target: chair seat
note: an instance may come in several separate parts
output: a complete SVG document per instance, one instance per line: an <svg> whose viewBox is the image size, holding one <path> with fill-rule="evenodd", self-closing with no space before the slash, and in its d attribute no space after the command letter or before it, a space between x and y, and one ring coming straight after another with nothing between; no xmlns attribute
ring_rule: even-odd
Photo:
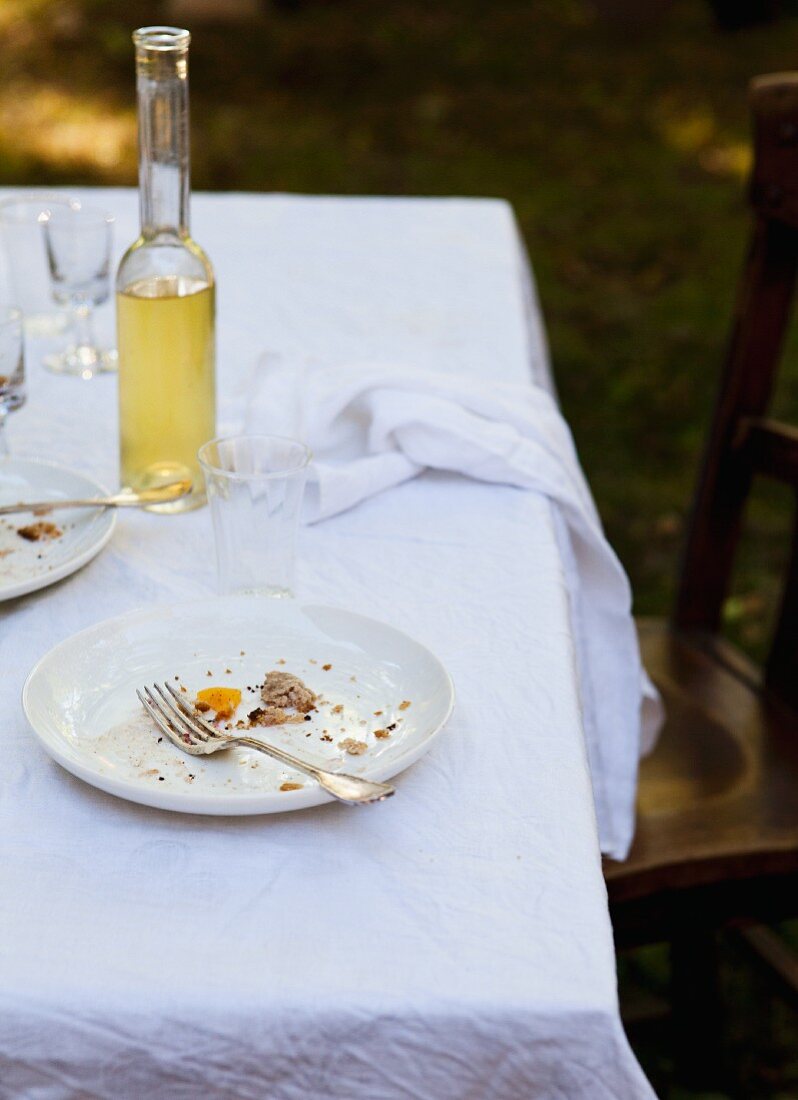
<svg viewBox="0 0 798 1100"><path fill-rule="evenodd" d="M676 633L664 622L648 620L638 623L644 664L663 695L668 717L655 751L641 763L636 837L627 862L605 864L605 875L612 906L735 881L752 880L798 872L798 715L758 689L755 670L732 648L692 635Z"/></svg>

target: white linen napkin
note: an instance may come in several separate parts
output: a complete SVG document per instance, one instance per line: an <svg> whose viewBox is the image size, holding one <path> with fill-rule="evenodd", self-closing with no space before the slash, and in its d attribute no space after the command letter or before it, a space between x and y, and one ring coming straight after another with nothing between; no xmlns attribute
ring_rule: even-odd
<svg viewBox="0 0 798 1100"><path fill-rule="evenodd" d="M568 586L586 739L602 852L623 859L632 841L638 759L654 745L663 714L658 695L642 670L631 610L631 591L625 572L605 538L566 423L551 395L539 386L509 384L374 364L328 368L265 360L257 371L246 418L247 430L296 436L309 444L315 457L309 475L305 519L312 523L342 512L368 497L414 477L427 468L457 472L465 476L543 493L555 504L555 523Z"/></svg>

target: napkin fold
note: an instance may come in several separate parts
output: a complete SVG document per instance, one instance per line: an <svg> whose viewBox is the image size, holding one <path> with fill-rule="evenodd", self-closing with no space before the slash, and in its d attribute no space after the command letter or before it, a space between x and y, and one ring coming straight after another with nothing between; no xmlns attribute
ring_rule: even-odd
<svg viewBox="0 0 798 1100"><path fill-rule="evenodd" d="M290 435L303 439L313 450L305 512L306 522L317 522L354 506L361 501L431 469L455 472L474 479L540 492L553 502L557 535L567 583L589 763L602 851L615 858L625 858L633 836L638 759L653 746L663 715L658 695L643 671L631 609L631 592L626 574L605 537L567 425L552 395L539 386L510 384L373 364L329 368L266 360L256 372L246 418L247 430Z"/></svg>

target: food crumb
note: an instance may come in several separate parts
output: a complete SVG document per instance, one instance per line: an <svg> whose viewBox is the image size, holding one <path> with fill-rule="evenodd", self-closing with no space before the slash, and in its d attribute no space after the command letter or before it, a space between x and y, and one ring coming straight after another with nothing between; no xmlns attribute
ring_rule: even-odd
<svg viewBox="0 0 798 1100"><path fill-rule="evenodd" d="M325 742L332 742L332 738L329 734L325 734L321 736L320 740L321 740Z"/></svg>
<svg viewBox="0 0 798 1100"><path fill-rule="evenodd" d="M325 664L321 667L324 671L328 671L333 668L331 664Z"/></svg>
<svg viewBox="0 0 798 1100"><path fill-rule="evenodd" d="M212 677L213 674L211 670L207 670L206 675L208 677Z"/></svg>
<svg viewBox="0 0 798 1100"><path fill-rule="evenodd" d="M276 663L279 665L285 665L286 663L285 659L280 658Z"/></svg>
<svg viewBox="0 0 798 1100"><path fill-rule="evenodd" d="M347 738L339 742L339 747L344 749L348 755L361 755L365 753L368 747L366 742L356 740L352 738Z"/></svg>
<svg viewBox="0 0 798 1100"><path fill-rule="evenodd" d="M230 674L232 673L232 669L228 668L225 669L226 674Z"/></svg>
<svg viewBox="0 0 798 1100"><path fill-rule="evenodd" d="M284 724L288 719L288 717L283 709L271 705L269 706L256 708L248 714L248 720L251 726L262 726L266 727Z"/></svg>
<svg viewBox="0 0 798 1100"><path fill-rule="evenodd" d="M343 711L343 704L338 704L332 707L332 714L341 714Z"/></svg>
<svg viewBox="0 0 798 1100"><path fill-rule="evenodd" d="M373 712L375 716L379 716L382 715L383 711L382 710L378 710Z"/></svg>
<svg viewBox="0 0 798 1100"><path fill-rule="evenodd" d="M315 665L318 663L317 660L311 658L309 661L310 664Z"/></svg>
<svg viewBox="0 0 798 1100"><path fill-rule="evenodd" d="M411 702L405 699L399 706L398 710L406 710L411 706Z"/></svg>
<svg viewBox="0 0 798 1100"><path fill-rule="evenodd" d="M22 538L28 541L35 542L60 538L63 532L54 523L45 521L40 521L18 528L16 533Z"/></svg>
<svg viewBox="0 0 798 1100"><path fill-rule="evenodd" d="M314 709L319 697L297 677L289 673L276 671L270 671L266 676L260 693L264 703L270 706L282 708L292 708L302 714L306 714Z"/></svg>
<svg viewBox="0 0 798 1100"><path fill-rule="evenodd" d="M158 777L159 781L164 781L166 777L160 776Z"/></svg>
<svg viewBox="0 0 798 1100"><path fill-rule="evenodd" d="M355 675L351 675L350 678L350 682L356 682L357 680L356 676Z"/></svg>
<svg viewBox="0 0 798 1100"><path fill-rule="evenodd" d="M301 789L303 788L303 784L291 782L285 782L279 787L280 791L289 791Z"/></svg>
<svg viewBox="0 0 798 1100"><path fill-rule="evenodd" d="M374 731L374 736L378 739L385 739L391 736L387 729L378 729Z"/></svg>

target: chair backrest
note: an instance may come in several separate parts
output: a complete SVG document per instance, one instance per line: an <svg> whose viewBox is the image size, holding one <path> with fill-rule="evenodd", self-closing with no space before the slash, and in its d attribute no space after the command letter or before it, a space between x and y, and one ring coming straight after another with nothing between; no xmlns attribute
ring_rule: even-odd
<svg viewBox="0 0 798 1100"><path fill-rule="evenodd" d="M673 619L675 627L718 634L741 528L743 513L754 476L761 475L788 484L798 493L798 430L766 418L791 311L798 267L798 72L759 77L751 85L754 132L754 163L749 195L755 218L752 237L738 294L732 330L711 429L692 510ZM765 685L792 706L798 706L798 524L796 528L778 620L764 672Z"/></svg>

